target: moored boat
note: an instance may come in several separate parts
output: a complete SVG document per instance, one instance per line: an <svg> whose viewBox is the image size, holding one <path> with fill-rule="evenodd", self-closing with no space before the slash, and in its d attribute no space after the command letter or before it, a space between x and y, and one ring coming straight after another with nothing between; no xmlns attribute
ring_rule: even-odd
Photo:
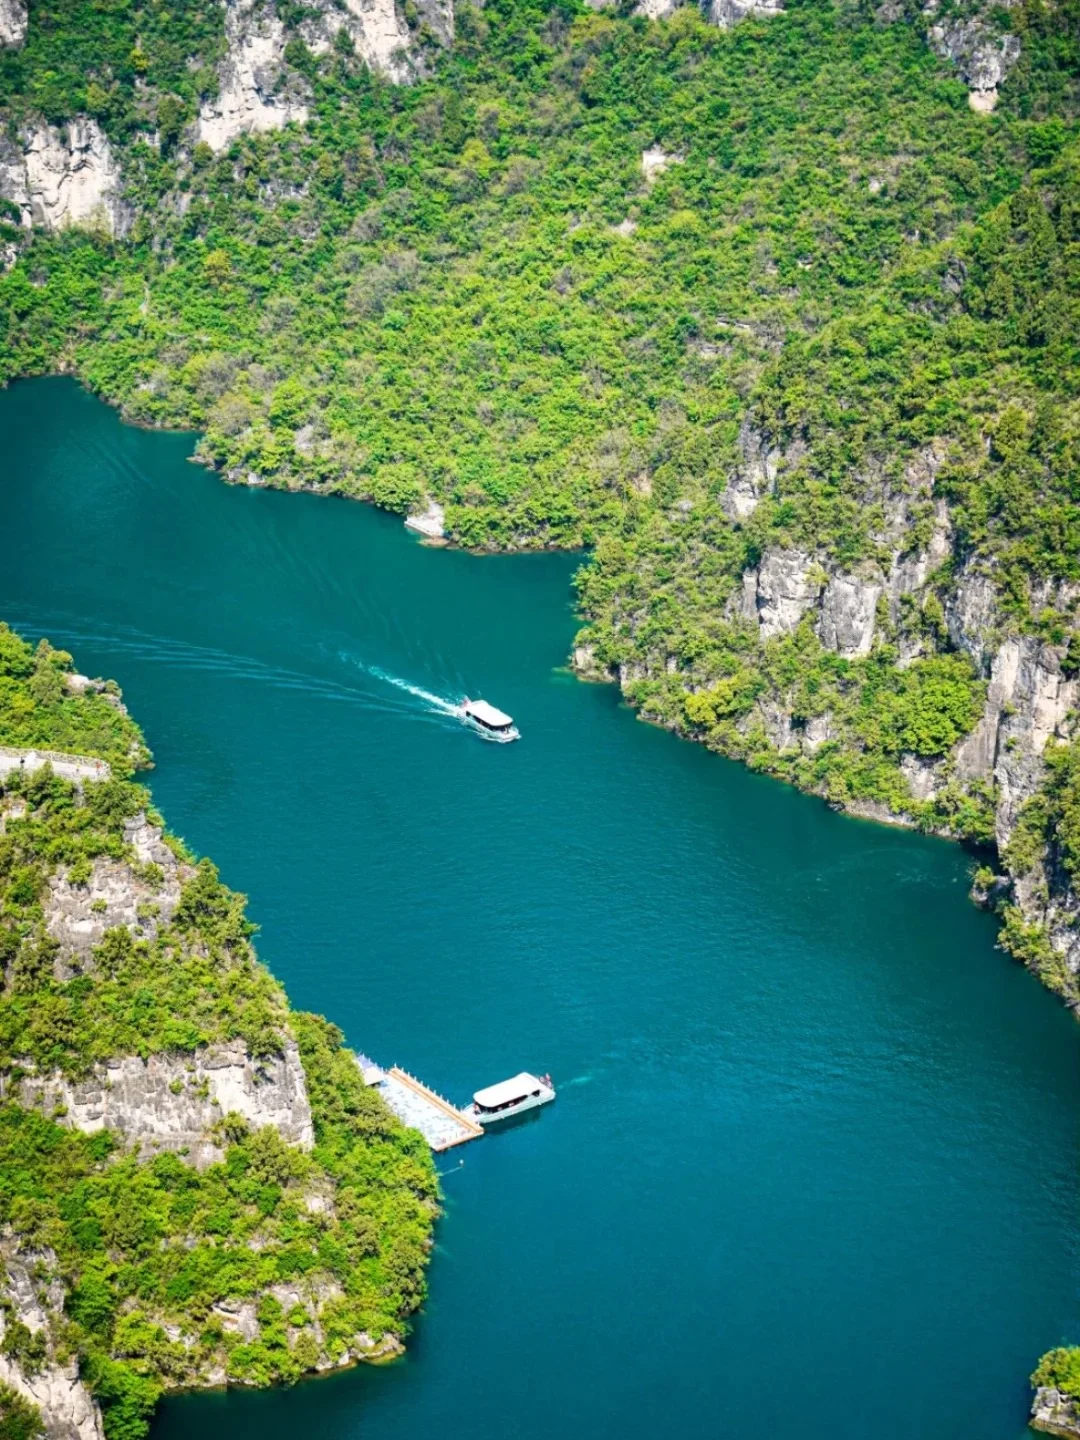
<svg viewBox="0 0 1080 1440"><path fill-rule="evenodd" d="M539 1077L523 1072L507 1080L475 1092L472 1105L463 1112L482 1127L552 1102L557 1096L549 1074Z"/></svg>
<svg viewBox="0 0 1080 1440"><path fill-rule="evenodd" d="M511 717L483 700L472 700L465 696L461 708L462 717L478 732L487 739L503 743L520 739L520 734Z"/></svg>

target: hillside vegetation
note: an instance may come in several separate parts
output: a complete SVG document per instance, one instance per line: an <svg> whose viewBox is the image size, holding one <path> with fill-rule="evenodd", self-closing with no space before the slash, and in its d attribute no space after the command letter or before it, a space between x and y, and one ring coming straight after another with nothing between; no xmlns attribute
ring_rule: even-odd
<svg viewBox="0 0 1080 1440"><path fill-rule="evenodd" d="M56 1372L80 1377L103 1412L108 1440L138 1440L163 1389L210 1382L264 1385L344 1362L359 1351L395 1348L420 1300L438 1189L429 1152L418 1133L405 1130L364 1081L338 1030L320 1017L293 1013L280 987L256 959L244 898L226 889L210 861L195 862L178 840L167 841L170 866L139 859L132 828L160 825L143 787L121 777L76 788L46 770L11 773L0 782L0 1359L26 1381ZM47 1098L106 1073L100 1067L123 1056L163 1057L173 1076L166 1103L181 1112L210 1099L195 1062L230 1043L266 1088L288 1047L297 1045L315 1143L299 1146L270 1125L219 1110L206 1139L216 1160L198 1165L189 1150L148 1141L147 1152L106 1127L84 1134L78 1112ZM102 725L99 697L57 693L41 679L43 666L62 681L71 659L43 645L36 652L0 625L0 745L32 735L110 760L145 750L135 723L112 707L113 727ZM80 913L104 915L101 940L85 953L72 949L60 897L72 897ZM26 1398L5 1385L0 1394L3 1434L32 1436ZM117 879L142 901L134 924L107 924ZM124 1123L152 1137L157 1097L147 1089Z"/></svg>

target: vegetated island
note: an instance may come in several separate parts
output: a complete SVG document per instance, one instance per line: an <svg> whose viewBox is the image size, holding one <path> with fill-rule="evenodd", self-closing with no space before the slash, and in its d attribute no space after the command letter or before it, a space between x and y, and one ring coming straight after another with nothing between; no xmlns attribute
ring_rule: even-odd
<svg viewBox="0 0 1080 1440"><path fill-rule="evenodd" d="M420 1305L439 1192L431 1155L419 1134L402 1126L363 1077L339 1030L322 1017L292 1011L280 986L256 958L244 897L226 889L209 859L197 860L168 832L132 773L149 762L149 753L115 686L74 674L71 657L42 641L35 650L0 623L0 1327L0 1434L7 1440L140 1440L159 1397L168 1390L229 1384L262 1386L401 1352L410 1314Z"/></svg>
<svg viewBox="0 0 1080 1440"><path fill-rule="evenodd" d="M156 9L133 0L100 10L72 0L0 0L0 194L6 201L0 284L0 379L65 369L141 423L202 429L199 455L235 481L355 496L420 517L428 534L480 549L591 546L577 585L584 625L572 657L580 675L614 681L646 717L866 817L952 835L982 850L973 891L1002 916L1002 942L1074 1008L1080 1008L1080 415L1079 0L992 6L984 0L699 0L376 0L370 8L324 0L227 0Z"/></svg>

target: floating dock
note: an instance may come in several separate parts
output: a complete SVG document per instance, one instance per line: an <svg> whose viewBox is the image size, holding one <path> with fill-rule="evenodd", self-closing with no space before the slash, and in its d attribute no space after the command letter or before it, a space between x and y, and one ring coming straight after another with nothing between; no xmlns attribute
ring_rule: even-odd
<svg viewBox="0 0 1080 1440"><path fill-rule="evenodd" d="M404 1124L419 1131L433 1151L439 1152L484 1136L483 1128L409 1073L396 1066L385 1072L365 1056L358 1056L357 1061L367 1084L376 1086L390 1108Z"/></svg>

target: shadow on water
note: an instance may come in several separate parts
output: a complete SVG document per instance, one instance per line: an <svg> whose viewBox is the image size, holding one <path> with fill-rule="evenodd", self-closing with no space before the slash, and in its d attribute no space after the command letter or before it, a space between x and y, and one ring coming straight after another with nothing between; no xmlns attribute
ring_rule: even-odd
<svg viewBox="0 0 1080 1440"><path fill-rule="evenodd" d="M966 902L970 858L946 843L864 824L635 721L609 687L577 685L561 673L575 631L570 582L577 558L554 555L484 559L415 545L396 518L344 502L235 489L187 462L191 439L132 430L68 381L41 381L0 392L0 533L11 538L0 571L0 613L74 651L82 670L117 677L156 754L152 793L173 827L250 897L262 955L299 1006L329 1014L359 1049L459 1098L492 1077L543 1066L559 1081L559 1102L470 1147L447 1179L427 1304L402 1364L271 1394L192 1395L163 1405L154 1440L285 1440L309 1431L324 1440L651 1440L659 1433L743 1440L783 1417L806 1440L1016 1440L1024 1432L1025 1378L1040 1351L1079 1333L1078 1030L1059 1004L995 949L995 923ZM475 744L433 701L482 692L522 724L521 745Z"/></svg>

